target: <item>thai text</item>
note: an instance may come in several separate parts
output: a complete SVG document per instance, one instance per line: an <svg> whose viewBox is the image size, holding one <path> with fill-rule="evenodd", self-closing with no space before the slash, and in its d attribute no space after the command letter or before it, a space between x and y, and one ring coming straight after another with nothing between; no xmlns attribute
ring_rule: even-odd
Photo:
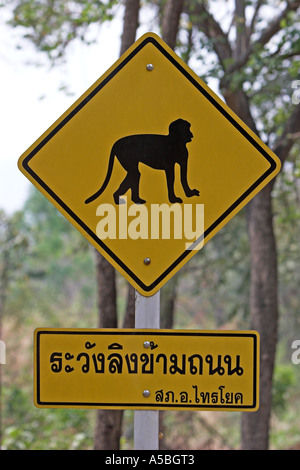
<svg viewBox="0 0 300 470"><path fill-rule="evenodd" d="M231 392L227 391L224 385L219 386L216 390L212 391L204 391L197 385L192 385L192 390L185 391L181 391L176 394L174 391L170 390L167 391L163 389L157 390L155 393L155 398L156 402L163 403L181 404L212 405L239 405L243 404L243 394L240 392Z"/></svg>

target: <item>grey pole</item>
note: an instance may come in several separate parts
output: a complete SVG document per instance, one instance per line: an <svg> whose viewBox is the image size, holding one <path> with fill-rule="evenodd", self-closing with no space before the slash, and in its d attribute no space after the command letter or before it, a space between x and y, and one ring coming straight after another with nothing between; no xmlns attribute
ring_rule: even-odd
<svg viewBox="0 0 300 470"><path fill-rule="evenodd" d="M137 410L134 413L134 450L159 450L159 411ZM150 297L143 296L136 291L135 294L135 328L146 329L160 329L160 291Z"/></svg>

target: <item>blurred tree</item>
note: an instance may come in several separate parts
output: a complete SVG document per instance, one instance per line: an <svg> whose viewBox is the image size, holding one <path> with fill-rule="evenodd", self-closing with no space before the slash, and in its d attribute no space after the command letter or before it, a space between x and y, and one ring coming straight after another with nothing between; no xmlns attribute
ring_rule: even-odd
<svg viewBox="0 0 300 470"><path fill-rule="evenodd" d="M107 260L98 252L96 252L97 264L99 315L99 328L118 328L116 281L115 270ZM94 446L96 450L103 450L108 449L112 450L119 449L122 429L122 424L123 410L98 410ZM126 0L124 16L120 55L126 51L135 40L138 23L139 7L140 9L139 0ZM130 328L134 327L135 292L132 286L128 284L128 292L127 305L125 313L124 327Z"/></svg>
<svg viewBox="0 0 300 470"><path fill-rule="evenodd" d="M9 449L36 448L47 448L47 434L49 446L66 446L72 442L72 420L75 420L85 439L92 435L89 431L90 423L85 409L80 413L75 410L68 410L69 427L64 423L60 428L61 440L57 442L54 431L60 426L59 418L63 413L54 413L50 424L30 404L32 399L32 361L31 340L32 326L82 327L93 326L97 317L96 294L96 282L91 282L95 277L95 268L90 245L40 192L32 187L22 210L10 216L0 212L0 283L1 305L0 316L5 316L4 340L10 353L7 359L8 367L3 368L3 399L0 417L3 421L3 447ZM24 332L29 329L29 351L24 344Z"/></svg>
<svg viewBox="0 0 300 470"><path fill-rule="evenodd" d="M300 105L298 100L291 100L293 91L292 84L300 69L300 33L298 28L300 0L212 0L174 1L150 0L146 2L157 9L159 21L162 26L162 37L174 48L176 37L179 52L204 79L217 79L220 93L226 102L239 117L274 150L284 164L294 148L300 132ZM259 331L261 338L261 387L260 408L258 412L245 414L242 421L242 449L267 449L269 444L269 428L271 404L271 392L277 336L278 314L277 273L277 255L273 224L272 191L275 185L273 180L247 207L247 224L251 257L250 305L251 327ZM25 27L26 36L53 59L63 55L67 44L77 35L87 41L88 25L112 17L113 9L124 2L100 2L48 0L15 0L11 24ZM134 40L137 24L138 2L126 1L127 19L121 43L126 47ZM112 301L114 305L114 279L111 271ZM130 25L129 30L135 33L127 40L126 24ZM106 271L101 263L100 275ZM99 292L99 305L103 302Z"/></svg>
<svg viewBox="0 0 300 470"><path fill-rule="evenodd" d="M190 36L189 50L199 50L193 46L198 42L207 51L211 51L216 58L208 68L206 76L216 76L219 80L220 90L227 104L252 130L266 141L284 163L289 155L300 129L300 104L294 105L291 99L291 81L294 77L294 71L299 67L300 37L297 25L299 1L281 1L275 2L238 0L227 2L226 19L216 7L225 3L211 0L191 2L187 7L187 13L189 18L188 27L194 34ZM272 212L272 197L273 181L252 200L247 207L248 230L251 256L251 277L250 300L251 326L261 334L260 410L255 413L244 414L242 424L242 449L267 449L269 441L269 425L271 405L271 391L277 335L278 313L277 286L277 261Z"/></svg>
<svg viewBox="0 0 300 470"><path fill-rule="evenodd" d="M119 2L116 0L100 1L102 0L75 0L71 1L61 0L19 0L13 3L13 12L12 17L9 23L14 26L21 25L26 28L25 37L31 41L38 49L46 53L51 61L55 61L65 55L66 48L72 40L79 38L83 41L88 44L95 41L96 37L92 38L89 34L91 24L100 24L108 20L113 20L115 10L114 8Z"/></svg>
<svg viewBox="0 0 300 470"><path fill-rule="evenodd" d="M47 323L53 321L58 326L64 326L66 321L61 311L66 311L70 327L73 321L77 326L85 326L96 313L95 297L96 285L89 280L95 276L95 268L92 255L92 248L85 238L81 236L50 202L35 188L31 187L28 198L25 203L23 210L20 214L18 227L19 233L26 234L28 246L27 251L27 257L23 256L23 269L28 279L27 288L28 292L23 303L23 310L39 311ZM17 291L10 297L10 303L21 294Z"/></svg>
<svg viewBox="0 0 300 470"><path fill-rule="evenodd" d="M10 288L12 288L14 283L18 282L19 279L24 277L24 267L22 263L28 251L28 239L23 232L19 230L20 224L20 220L22 216L22 212L17 212L11 216L7 215L2 209L0 212L0 319L5 312L9 295ZM0 324L0 338L1 336L1 322Z"/></svg>

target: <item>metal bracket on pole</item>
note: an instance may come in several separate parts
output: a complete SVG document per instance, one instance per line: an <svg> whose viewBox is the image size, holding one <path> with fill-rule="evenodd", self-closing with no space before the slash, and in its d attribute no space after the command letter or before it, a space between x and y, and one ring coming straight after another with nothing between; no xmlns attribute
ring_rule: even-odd
<svg viewBox="0 0 300 470"><path fill-rule="evenodd" d="M134 450L159 450L159 411L150 411L136 410L134 413ZM143 296L136 291L135 294L135 328L139 328L160 329L160 291L150 297Z"/></svg>

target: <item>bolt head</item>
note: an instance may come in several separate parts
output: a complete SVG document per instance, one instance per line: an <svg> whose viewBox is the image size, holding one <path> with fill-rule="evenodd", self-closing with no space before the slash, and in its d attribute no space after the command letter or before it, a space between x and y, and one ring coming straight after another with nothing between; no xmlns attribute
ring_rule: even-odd
<svg viewBox="0 0 300 470"><path fill-rule="evenodd" d="M148 71L152 71L154 67L153 64L147 64L146 68Z"/></svg>
<svg viewBox="0 0 300 470"><path fill-rule="evenodd" d="M148 397L150 396L150 391L148 390L144 390L143 392L143 396L147 398Z"/></svg>
<svg viewBox="0 0 300 470"><path fill-rule="evenodd" d="M150 258L145 258L144 260L144 264L147 265L149 265L151 262Z"/></svg>

